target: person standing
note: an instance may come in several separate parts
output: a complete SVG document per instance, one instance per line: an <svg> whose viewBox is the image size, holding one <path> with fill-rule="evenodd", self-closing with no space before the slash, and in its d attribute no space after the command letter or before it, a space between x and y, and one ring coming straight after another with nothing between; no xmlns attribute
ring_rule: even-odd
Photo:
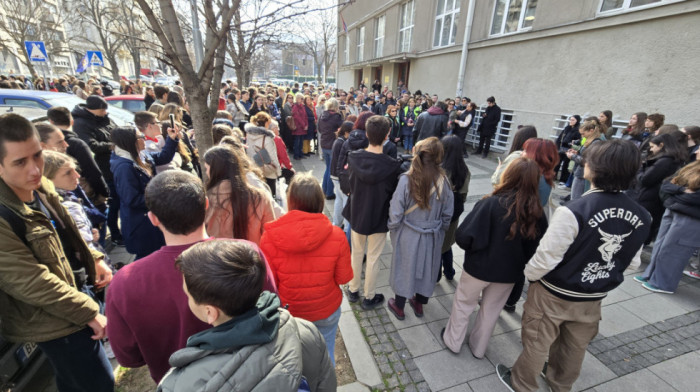
<svg viewBox="0 0 700 392"><path fill-rule="evenodd" d="M112 152L111 132L116 127L108 117L108 103L101 97L92 94L87 99L85 104L76 105L71 114L74 119L73 130L89 147L109 189L109 207L107 224L109 228L112 242L116 245L125 245L119 226L119 209L121 204L110 167L110 160Z"/></svg>
<svg viewBox="0 0 700 392"><path fill-rule="evenodd" d="M574 115L569 118L567 126L562 131L556 139L556 145L559 150L560 164L555 167L555 177L561 167L561 172L559 180L560 181L559 185L565 185L568 180L570 173L568 168L570 160L566 153L570 148L571 150L573 140L578 140L582 137L579 132L579 128L581 121L581 117L578 115Z"/></svg>
<svg viewBox="0 0 700 392"><path fill-rule="evenodd" d="M326 199L331 200L335 199L333 184L331 180L331 166L332 160L331 158L333 145L336 138L336 133L344 121L339 111L339 103L335 98L331 98L325 103L326 109L321 115L318 122L318 126L320 135L320 141L323 158L326 168L323 179L322 186Z"/></svg>
<svg viewBox="0 0 700 392"><path fill-rule="evenodd" d="M480 135L479 142L476 154L482 154L482 158L487 158L491 145L491 141L497 130L501 117L501 108L496 103L496 99L492 96L487 99L487 107L484 114L482 114L482 119L477 131Z"/></svg>
<svg viewBox="0 0 700 392"><path fill-rule="evenodd" d="M388 227L390 231L393 251L390 278L390 285L396 296L387 302L389 311L401 321L405 318L404 308L407 298L417 317L424 317L423 307L432 294L440 272L441 261L440 256L445 233L450 224L454 208L453 195L449 181L441 167L444 151L439 139L432 137L421 141L415 147L415 154L408 172L401 176L390 203Z"/></svg>
<svg viewBox="0 0 700 392"><path fill-rule="evenodd" d="M295 100L293 105L291 105L292 112L291 113L295 127L292 131L292 133L294 140L294 160L300 160L304 155L302 151L304 143L304 137L306 136L308 128L308 117L306 111L306 106L304 103L304 95L301 93L297 93L294 97Z"/></svg>
<svg viewBox="0 0 700 392"><path fill-rule="evenodd" d="M438 101L435 105L430 107L423 113L419 115L416 121L413 132L415 142L431 137L441 138L448 133L448 118L447 105L442 101Z"/></svg>
<svg viewBox="0 0 700 392"><path fill-rule="evenodd" d="M465 157L468 157L465 141L468 133L474 121L476 113L476 104L472 102L469 102L464 110L458 113L457 121L456 119L455 123L456 123L455 135L459 137L462 143L463 147L463 153Z"/></svg>
<svg viewBox="0 0 700 392"><path fill-rule="evenodd" d="M483 358L497 320L515 283L523 277L523 268L527 261L534 253L547 225L543 210L538 198L539 169L537 163L527 158L518 158L508 166L492 194L478 202L457 230L456 236L457 244L465 250L463 270L454 298L451 314L445 329L441 333L444 343L450 351L458 354L466 337L470 315L478 304L481 296L481 305L470 334L468 344L473 356L479 359Z"/></svg>
<svg viewBox="0 0 700 392"><path fill-rule="evenodd" d="M651 218L648 212L620 191L629 187L641 163L639 150L631 141L614 140L591 145L586 154L585 178L592 184L592 189L579 198L557 209L550 220L549 226L534 255L525 267L525 277L531 282L524 306L522 332L523 350L512 369L500 364L495 367L499 379L512 391L533 391L539 389L537 379L546 364L545 379L553 390L569 391L578 377L588 344L596 336L601 318L601 305L608 292L620 285L624 279L624 272L627 268L634 269L640 265L643 244L650 231Z"/></svg>
<svg viewBox="0 0 700 392"><path fill-rule="evenodd" d="M385 245L388 230L389 208L390 200L396 188L401 162L383 153L382 146L389 133L390 125L386 117L373 115L366 121L366 136L369 144L367 148L347 153L347 167L349 178L350 197L342 215L349 221L351 229L352 266L354 275L348 286L348 301L357 302L360 297L359 291L362 277L363 258L365 254L365 244L367 247L364 292L365 298L360 305L366 310L379 306L384 300L383 294L376 292L376 279L379 269L379 257Z"/></svg>
<svg viewBox="0 0 700 392"><path fill-rule="evenodd" d="M112 280L112 272L104 261L102 254L88 248L73 220L62 205L53 185L43 176L44 162L38 133L31 123L20 115L9 113L0 116L0 222L0 312L2 336L11 342L36 342L53 367L58 390L62 392L79 390L100 391L114 391L113 371L100 341L104 337L107 320L100 312L91 287L102 289Z"/></svg>

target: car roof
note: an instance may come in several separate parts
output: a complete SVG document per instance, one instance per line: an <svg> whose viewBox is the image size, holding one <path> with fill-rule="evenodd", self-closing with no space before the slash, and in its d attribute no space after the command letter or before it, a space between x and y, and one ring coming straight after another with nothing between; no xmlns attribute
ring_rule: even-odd
<svg viewBox="0 0 700 392"><path fill-rule="evenodd" d="M0 90L0 95L4 97L30 97L49 98L53 98L62 96L71 95L66 93L55 92L40 90L29 90L7 89Z"/></svg>
<svg viewBox="0 0 700 392"><path fill-rule="evenodd" d="M136 94L127 94L125 95L116 95L105 97L103 98L107 101L118 100L144 100L144 95Z"/></svg>
<svg viewBox="0 0 700 392"><path fill-rule="evenodd" d="M11 105L0 105L0 115L10 113L14 113L19 115L27 119L32 122L38 122L47 120L47 111L48 110L34 107L19 106Z"/></svg>

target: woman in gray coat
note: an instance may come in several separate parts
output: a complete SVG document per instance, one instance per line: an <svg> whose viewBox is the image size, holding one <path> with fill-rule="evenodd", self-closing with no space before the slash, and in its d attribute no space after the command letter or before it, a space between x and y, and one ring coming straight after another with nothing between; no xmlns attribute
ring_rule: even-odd
<svg viewBox="0 0 700 392"><path fill-rule="evenodd" d="M400 177L398 185L390 203L388 227L390 231L392 246L394 250L390 278L390 284L396 296L388 301L388 309L400 320L405 319L404 308L407 297L417 317L423 317L422 306L426 304L435 287L441 264L441 249L447 228L449 227L454 207L453 194L449 181L440 165L444 154L442 145L436 137L430 137L418 143L415 147L415 153L409 171Z"/></svg>

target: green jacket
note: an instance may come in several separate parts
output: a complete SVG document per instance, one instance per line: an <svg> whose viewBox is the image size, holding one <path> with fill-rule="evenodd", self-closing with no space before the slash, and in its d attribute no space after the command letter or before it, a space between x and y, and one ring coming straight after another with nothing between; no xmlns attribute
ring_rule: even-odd
<svg viewBox="0 0 700 392"><path fill-rule="evenodd" d="M171 369L161 381L157 390L183 392L206 391L221 391L296 392L304 375L312 391L336 391L335 371L329 357L323 337L311 322L291 316L286 310L279 308L280 302L277 296L266 291L261 294L256 308L222 324L189 337L186 348L176 351L170 358Z"/></svg>
<svg viewBox="0 0 700 392"><path fill-rule="evenodd" d="M48 217L31 209L20 200L4 181L0 178L0 203L17 213L26 224L26 237L29 247L16 235L9 223L0 217L0 304L1 334L9 340L17 342L42 342L66 336L80 330L98 314L98 304L87 295L76 289L72 269L65 255L57 233ZM49 180L42 178L41 186L37 192L44 205L57 216L55 224L65 228L68 238L87 271L89 284L94 283L95 271L94 258L102 255L98 252L93 253L84 242L73 220L61 204L59 197Z"/></svg>

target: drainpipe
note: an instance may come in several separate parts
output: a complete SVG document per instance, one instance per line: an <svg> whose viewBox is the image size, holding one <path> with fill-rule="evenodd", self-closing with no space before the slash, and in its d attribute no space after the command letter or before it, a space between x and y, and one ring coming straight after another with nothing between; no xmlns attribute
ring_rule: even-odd
<svg viewBox="0 0 700 392"><path fill-rule="evenodd" d="M463 94L464 83L465 77L467 60L468 52L468 45L470 38L473 23L473 19L474 11L476 0L470 0L469 2L467 20L465 28L461 58L460 63L460 69L458 74L459 76L457 84L457 88L455 97L461 97Z"/></svg>

